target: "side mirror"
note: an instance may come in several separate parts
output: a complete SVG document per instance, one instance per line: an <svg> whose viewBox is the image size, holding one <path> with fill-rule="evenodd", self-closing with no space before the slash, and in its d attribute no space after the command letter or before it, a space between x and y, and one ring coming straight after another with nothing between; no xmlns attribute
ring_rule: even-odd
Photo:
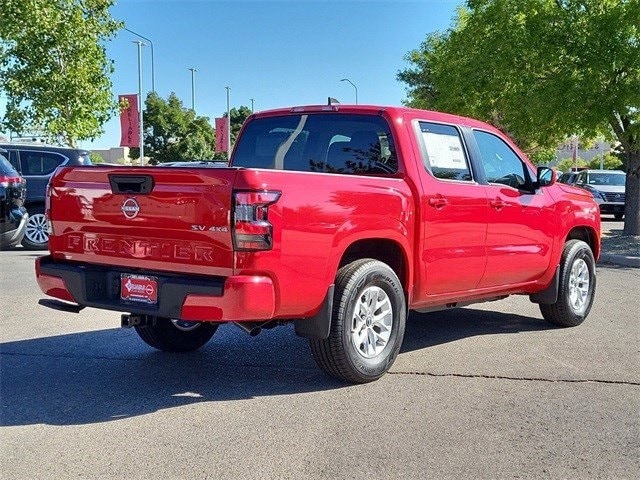
<svg viewBox="0 0 640 480"><path fill-rule="evenodd" d="M552 168L546 167L538 167L537 170L536 188L539 188L553 185L557 179L556 172Z"/></svg>

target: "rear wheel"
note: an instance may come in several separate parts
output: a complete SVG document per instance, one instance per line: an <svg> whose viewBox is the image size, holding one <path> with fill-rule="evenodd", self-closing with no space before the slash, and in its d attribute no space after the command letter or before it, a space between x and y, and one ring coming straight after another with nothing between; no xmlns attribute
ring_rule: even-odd
<svg viewBox="0 0 640 480"><path fill-rule="evenodd" d="M387 372L397 357L403 338L407 313L405 298L401 283L392 269L382 262L371 259L362 259L347 265L339 270L336 280L333 311L329 338L322 340L310 340L311 349L318 366L331 375L345 381L356 383L365 383L378 379Z"/></svg>
<svg viewBox="0 0 640 480"><path fill-rule="evenodd" d="M150 346L162 351L171 352L186 352L195 350L206 344L216 332L218 324L210 322L191 322L175 319L158 317L147 325L134 327L136 331L142 340Z"/></svg>
<svg viewBox="0 0 640 480"><path fill-rule="evenodd" d="M595 261L591 249L585 242L578 240L570 240L565 245L562 256L560 268L560 281L557 301L553 304L540 304L540 309L544 318L551 323L565 327L577 326L585 320L591 308L595 294L596 280Z"/></svg>
<svg viewBox="0 0 640 480"><path fill-rule="evenodd" d="M49 238L46 218L43 205L37 205L39 206L28 207L29 216L26 227L24 236L22 242L23 247L30 250L46 250L48 247L48 240Z"/></svg>

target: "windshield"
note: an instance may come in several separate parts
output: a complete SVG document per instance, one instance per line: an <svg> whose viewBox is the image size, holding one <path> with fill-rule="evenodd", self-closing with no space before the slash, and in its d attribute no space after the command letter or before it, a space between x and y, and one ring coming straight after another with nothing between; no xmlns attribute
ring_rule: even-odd
<svg viewBox="0 0 640 480"><path fill-rule="evenodd" d="M589 173L588 183L589 185L602 186L625 186L626 175L622 173Z"/></svg>
<svg viewBox="0 0 640 480"><path fill-rule="evenodd" d="M0 155L0 175L7 176L13 176L17 177L19 176L18 172L17 172L6 158L1 153Z"/></svg>
<svg viewBox="0 0 640 480"><path fill-rule="evenodd" d="M91 165L93 164L90 158L90 155L86 153L81 153L80 156L83 165Z"/></svg>
<svg viewBox="0 0 640 480"><path fill-rule="evenodd" d="M396 172L398 164L394 145L388 125L384 119L375 115L325 114L298 114L254 119L246 127L235 149L232 161L233 166L298 171L356 174L387 174Z"/></svg>

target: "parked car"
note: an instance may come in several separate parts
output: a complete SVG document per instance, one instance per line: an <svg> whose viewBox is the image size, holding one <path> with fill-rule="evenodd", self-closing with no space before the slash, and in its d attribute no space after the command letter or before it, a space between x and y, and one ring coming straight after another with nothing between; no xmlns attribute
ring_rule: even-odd
<svg viewBox="0 0 640 480"><path fill-rule="evenodd" d="M625 189L626 175L623 171L605 170L584 170L579 172L575 180L574 184L589 191L593 196L599 207L601 213L609 214L613 214L615 219L619 220L623 219L625 206Z"/></svg>
<svg viewBox="0 0 640 480"><path fill-rule="evenodd" d="M561 174L558 178L558 182L570 185L574 184L576 178L578 174L578 172L572 171L570 172L566 172Z"/></svg>
<svg viewBox="0 0 640 480"><path fill-rule="evenodd" d="M22 241L24 247L33 250L46 250L48 246L48 232L45 214L45 199L46 189L50 178L58 166L87 166L92 164L87 150L26 143L14 143L10 144L0 144L0 148L7 150L9 162L26 181L26 195L25 206L29 214L27 226Z"/></svg>
<svg viewBox="0 0 640 480"><path fill-rule="evenodd" d="M28 218L28 213L24 206L26 194L26 182L12 166L6 158L7 152L0 148L0 248L4 249L20 244L23 238L26 229Z"/></svg>

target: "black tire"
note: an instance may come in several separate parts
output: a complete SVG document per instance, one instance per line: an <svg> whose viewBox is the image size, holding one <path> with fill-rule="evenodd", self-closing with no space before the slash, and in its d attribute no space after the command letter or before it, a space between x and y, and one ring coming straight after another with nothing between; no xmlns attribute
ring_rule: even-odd
<svg viewBox="0 0 640 480"><path fill-rule="evenodd" d="M150 346L162 351L169 352L187 352L196 350L206 344L216 332L218 324L210 322L191 322L175 321L168 318L156 317L155 321L143 326L136 326L135 329L142 340Z"/></svg>
<svg viewBox="0 0 640 480"><path fill-rule="evenodd" d="M48 250L48 233L46 226L45 210L43 205L35 205L27 208L29 216L24 236L21 243L24 248L30 250Z"/></svg>
<svg viewBox="0 0 640 480"><path fill-rule="evenodd" d="M589 313L594 299L596 287L596 269L594 257L590 248L585 242L578 240L569 240L564 247L559 272L560 278L558 298L555 304L540 304L540 309L543 316L549 323L564 327L571 327L579 325L583 322ZM585 279L589 283L585 285Z"/></svg>
<svg viewBox="0 0 640 480"><path fill-rule="evenodd" d="M382 262L372 259L363 259L352 262L340 269L336 277L333 310L329 338L322 340L310 339L310 346L315 360L319 367L327 373L339 379L354 383L367 383L378 379L387 372L397 357L403 338L407 313L405 295L400 281L392 269ZM356 306L364 307L368 298L368 313L362 312L356 320L355 313ZM360 326L358 331L362 336L362 343L356 346L355 331L356 321ZM391 325L380 325L388 321ZM382 339L388 333L388 338Z"/></svg>
<svg viewBox="0 0 640 480"><path fill-rule="evenodd" d="M624 215L624 213L615 213L614 216L615 220L619 220L618 221L623 219Z"/></svg>

